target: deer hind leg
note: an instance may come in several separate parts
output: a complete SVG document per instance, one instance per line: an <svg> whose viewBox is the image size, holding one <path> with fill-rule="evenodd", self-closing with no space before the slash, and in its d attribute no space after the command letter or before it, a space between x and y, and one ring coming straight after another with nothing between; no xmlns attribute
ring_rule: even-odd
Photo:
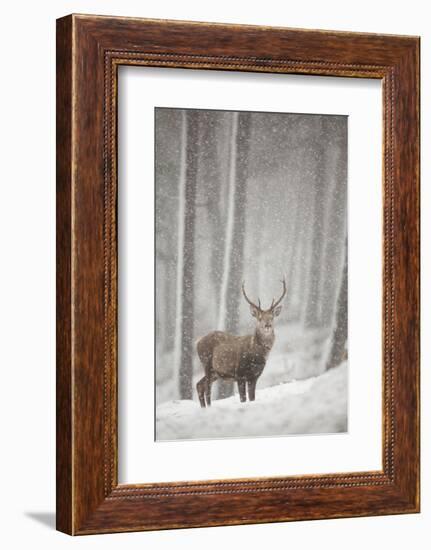
<svg viewBox="0 0 431 550"><path fill-rule="evenodd" d="M211 386L212 382L210 377L208 376L206 379L205 390L205 394L206 404L208 407L211 406Z"/></svg>
<svg viewBox="0 0 431 550"><path fill-rule="evenodd" d="M207 382L207 377L205 376L200 380L198 381L196 387L199 399L200 404L202 408L206 408L205 398L205 394L207 390L208 383Z"/></svg>

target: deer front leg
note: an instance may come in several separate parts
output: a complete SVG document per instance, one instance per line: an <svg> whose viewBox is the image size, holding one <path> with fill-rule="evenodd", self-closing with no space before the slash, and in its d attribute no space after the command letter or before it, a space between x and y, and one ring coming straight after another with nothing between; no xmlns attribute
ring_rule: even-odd
<svg viewBox="0 0 431 550"><path fill-rule="evenodd" d="M240 399L241 402L245 402L246 400L246 380L244 379L240 379L236 382L238 383L238 387Z"/></svg>
<svg viewBox="0 0 431 550"><path fill-rule="evenodd" d="M250 401L254 401L255 399L255 391L257 380L257 378L255 378L247 381L248 391L248 396Z"/></svg>

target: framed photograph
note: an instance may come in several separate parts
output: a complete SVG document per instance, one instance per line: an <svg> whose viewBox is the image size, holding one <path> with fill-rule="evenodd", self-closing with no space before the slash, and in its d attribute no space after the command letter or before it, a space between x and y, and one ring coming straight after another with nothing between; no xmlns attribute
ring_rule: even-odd
<svg viewBox="0 0 431 550"><path fill-rule="evenodd" d="M76 15L57 20L57 528L70 535L419 512L419 37Z"/></svg>

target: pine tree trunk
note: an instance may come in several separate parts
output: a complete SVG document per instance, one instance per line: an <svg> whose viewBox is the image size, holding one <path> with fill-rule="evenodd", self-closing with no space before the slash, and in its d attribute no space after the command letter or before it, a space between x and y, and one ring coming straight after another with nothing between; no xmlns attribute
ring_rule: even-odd
<svg viewBox="0 0 431 550"><path fill-rule="evenodd" d="M347 346L346 348L348 333L348 262L347 243L346 241L345 250L345 256L341 282L338 295L334 325L331 346L326 366L327 370L338 366L345 360L347 359Z"/></svg>
<svg viewBox="0 0 431 550"><path fill-rule="evenodd" d="M320 281L322 276L321 269L323 251L324 235L324 216L325 212L323 207L327 184L325 149L325 145L323 141L326 121L322 118L321 123L321 131L316 143L317 155L314 180L315 184L314 194L313 227L313 233L311 247L311 260L309 273L308 294L306 307L305 322L307 327L315 328L321 326L321 308Z"/></svg>
<svg viewBox="0 0 431 550"><path fill-rule="evenodd" d="M181 399L192 399L193 395L192 387L193 383L193 343L194 321L194 283L195 213L198 146L198 111L184 111L183 126L183 151L179 194L180 198L179 219L178 261L177 282L177 305L176 357L179 381L179 393Z"/></svg>
<svg viewBox="0 0 431 550"><path fill-rule="evenodd" d="M239 313L243 267L245 227L246 192L251 122L250 113L233 113L232 148L230 174L229 212L226 228L224 272L221 296L221 306L219 318L219 329L224 330L233 334L237 334L238 330ZM232 381L219 381L217 398L226 398L233 394L234 389Z"/></svg>
<svg viewBox="0 0 431 550"><path fill-rule="evenodd" d="M238 123L235 190L234 195L234 229L230 252L230 260L229 265L230 269L228 278L225 329L234 334L238 332L239 311L241 296L241 288L243 273L243 265L245 233L246 189L248 165L248 156L250 137L251 122L249 113L239 113Z"/></svg>
<svg viewBox="0 0 431 550"><path fill-rule="evenodd" d="M211 274L214 296L214 303L218 306L220 298L222 279L222 272L219 267L223 264L224 246L224 236L221 207L220 203L221 187L220 183L221 178L219 166L219 157L217 149L218 132L219 126L218 122L219 118L218 115L211 112L201 114L202 122L202 142L205 146L199 160L202 179L206 193L206 201L208 221L211 227L211 257L210 255Z"/></svg>
<svg viewBox="0 0 431 550"><path fill-rule="evenodd" d="M324 235L325 233L324 252L322 258L321 271L322 275L320 288L322 325L326 327L330 327L336 306L340 269L344 261L345 250L344 249L347 226L347 156L345 149L347 145L347 122L341 131L333 138L328 151L328 166L331 177L326 198Z"/></svg>

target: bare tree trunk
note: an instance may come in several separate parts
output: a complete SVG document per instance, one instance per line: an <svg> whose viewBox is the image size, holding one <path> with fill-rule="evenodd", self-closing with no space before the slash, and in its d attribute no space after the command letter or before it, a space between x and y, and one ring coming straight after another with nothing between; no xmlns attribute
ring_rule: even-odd
<svg viewBox="0 0 431 550"><path fill-rule="evenodd" d="M306 191L299 187L299 182L296 182L297 189L295 198L292 202L297 210L288 212L293 220L293 224L289 235L291 243L290 249L285 269L287 277L288 291L287 298L287 313L289 320L295 320L301 317L301 302L298 298L302 290L303 279L301 270L304 264L302 257L304 249L305 215L305 204L304 195Z"/></svg>
<svg viewBox="0 0 431 550"><path fill-rule="evenodd" d="M181 175L179 183L179 213L177 291L176 354L176 362L179 381L179 393L181 399L192 399L193 359L194 305L194 255L195 233L195 213L198 147L198 112L190 110L183 113L182 147L183 151L181 162Z"/></svg>
<svg viewBox="0 0 431 550"><path fill-rule="evenodd" d="M304 268L306 264L304 260L306 253L306 238L308 213L310 209L309 182L304 179L302 173L305 162L304 149L308 146L309 136L302 134L297 136L298 127L293 125L292 132L295 142L295 147L291 148L292 156L290 163L291 171L288 176L288 187L291 188L290 196L287 202L288 208L286 215L291 220L287 232L289 242L284 271L287 279L288 292L286 298L286 314L289 321L295 321L301 318L303 307L304 281L306 280Z"/></svg>
<svg viewBox="0 0 431 550"><path fill-rule="evenodd" d="M175 282L176 275L174 262L168 261L166 264L166 279L165 283L166 293L165 326L167 338L166 339L166 351L172 352L176 341L172 337L175 333L175 322L176 316L175 312L176 302L176 280Z"/></svg>
<svg viewBox="0 0 431 550"><path fill-rule="evenodd" d="M157 320L164 334L162 348L164 352L173 352L175 344L176 310L176 262L178 243L175 239L165 237L177 231L177 220L172 224L172 220L178 215L178 198L177 191L178 185L172 191L172 184L179 181L179 163L181 152L177 153L177 144L180 140L182 128L182 114L179 110L168 124L165 109L156 109L155 117L156 123L155 171L157 184L155 189L156 233L155 251L156 255L156 292L164 295L163 300L157 304ZM175 121L174 128L171 121ZM163 270L163 277L159 272Z"/></svg>
<svg viewBox="0 0 431 550"><path fill-rule="evenodd" d="M320 283L322 275L321 271L324 237L324 202L327 185L327 172L324 135L327 122L325 118L321 118L321 129L315 142L317 153L314 178L315 183L313 217L312 221L313 231L311 246L311 260L309 270L308 295L306 304L305 321L306 326L314 328L321 326L321 307L320 309L321 298L320 291L321 287Z"/></svg>
<svg viewBox="0 0 431 550"><path fill-rule="evenodd" d="M234 197L234 225L233 238L230 250L230 260L229 265L230 269L228 278L227 291L226 316L225 327L228 332L236 333L238 329L239 313L239 308L241 297L241 287L243 272L243 264L245 232L246 190L248 170L248 154L250 142L251 119L249 113L239 113L238 122L236 166L236 175Z"/></svg>
<svg viewBox="0 0 431 550"><path fill-rule="evenodd" d="M306 316L307 312L311 271L313 264L313 217L314 213L313 204L315 189L310 181L310 185L304 186L304 190L301 194L299 205L302 213L301 218L301 224L299 237L300 241L300 250L298 250L298 258L295 263L295 283L297 284L296 291L299 298L299 317L303 325L306 325Z"/></svg>
<svg viewBox="0 0 431 550"><path fill-rule="evenodd" d="M203 181L206 194L206 203L208 220L211 227L211 231L212 237L210 263L211 267L211 276L214 294L214 304L219 305L222 280L222 271L219 269L223 262L224 248L224 235L222 219L221 202L221 187L220 183L221 177L219 166L217 135L219 115L211 112L207 112L201 114L202 140L204 146L200 160L199 158L202 181Z"/></svg>
<svg viewBox="0 0 431 550"><path fill-rule="evenodd" d="M166 290L167 286L166 282L167 278L166 262L161 259L159 254L157 269L158 277L162 284L156 286L155 298L156 304L156 311L159 312L155 320L156 325L155 327L157 336L157 345L164 351L167 347L167 337L166 326L164 322L167 308L167 294Z"/></svg>
<svg viewBox="0 0 431 550"><path fill-rule="evenodd" d="M234 113L232 131L232 149L230 165L230 172L229 207L226 233L224 270L221 294L221 305L219 317L219 329L235 334L238 330L239 312L243 266L245 226L246 192L248 165L248 155L250 143L251 117L250 113ZM233 394L233 383L229 381L219 381L217 398L225 398Z"/></svg>
<svg viewBox="0 0 431 550"><path fill-rule="evenodd" d="M252 240L253 244L252 252L254 268L253 268L255 280L253 289L253 281L246 281L247 286L254 295L259 297L263 295L265 288L265 273L266 263L264 260L262 252L266 249L266 240L261 228L267 216L268 205L263 201L256 215L255 221L254 234L249 235Z"/></svg>
<svg viewBox="0 0 431 550"><path fill-rule="evenodd" d="M333 137L332 142L328 148L328 170L331 175L327 195L325 209L324 236L325 234L324 251L322 256L320 292L321 316L323 326L327 327L331 325L334 315L339 287L339 274L343 265L345 252L344 248L347 228L346 204L347 200L347 157L345 150L347 146L347 124L345 124L344 130Z"/></svg>
<svg viewBox="0 0 431 550"><path fill-rule="evenodd" d="M227 292L231 255L230 253L232 245L234 228L235 207L234 203L235 197L236 171L236 147L238 128L238 113L233 113L231 124L230 149L229 169L228 180L229 178L228 193L228 198L225 237L225 247L223 261L223 269L222 284L220 298L218 320L218 330L225 330Z"/></svg>
<svg viewBox="0 0 431 550"><path fill-rule="evenodd" d="M346 348L348 332L348 262L347 241L346 239L345 249L344 264L342 273L341 282L339 289L334 324L334 328L331 343L331 347L326 364L326 369L334 368L347 359L347 346Z"/></svg>

